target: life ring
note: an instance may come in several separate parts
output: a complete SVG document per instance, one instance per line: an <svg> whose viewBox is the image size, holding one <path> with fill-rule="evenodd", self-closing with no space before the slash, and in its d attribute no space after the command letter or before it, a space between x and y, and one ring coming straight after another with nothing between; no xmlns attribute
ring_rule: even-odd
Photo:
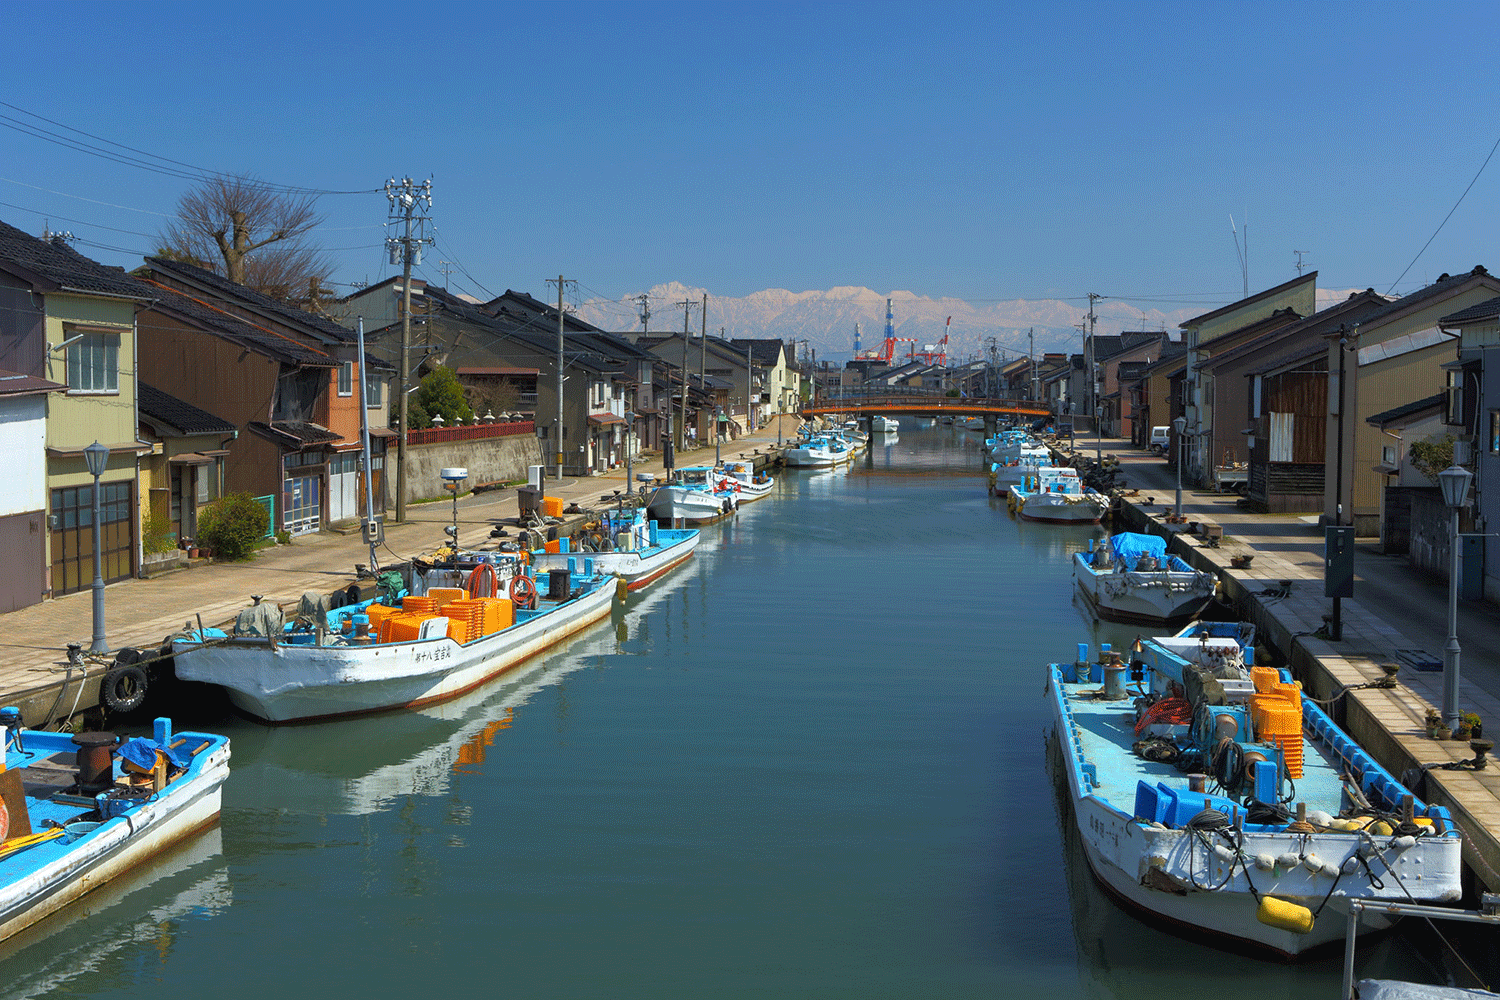
<svg viewBox="0 0 1500 1000"><path fill-rule="evenodd" d="M487 576L484 597L497 597L500 592L500 587L498 574L493 564L486 562L476 566L469 576L466 588L472 597L477 598L481 596L480 591L481 584Z"/></svg>
<svg viewBox="0 0 1500 1000"><path fill-rule="evenodd" d="M510 582L509 593L510 599L519 607L529 610L535 608L537 597L537 588L531 579L524 575L516 575Z"/></svg>
<svg viewBox="0 0 1500 1000"><path fill-rule="evenodd" d="M120 665L117 659L117 665L106 673L101 683L100 692L105 703L111 710L124 713L136 710L144 703L148 682L146 673L142 668L131 663Z"/></svg>

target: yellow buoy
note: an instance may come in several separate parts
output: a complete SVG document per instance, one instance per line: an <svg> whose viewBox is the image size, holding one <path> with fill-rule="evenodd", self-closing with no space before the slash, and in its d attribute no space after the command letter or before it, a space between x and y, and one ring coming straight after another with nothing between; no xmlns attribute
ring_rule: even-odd
<svg viewBox="0 0 1500 1000"><path fill-rule="evenodd" d="M1299 934L1307 934L1312 930L1314 921L1312 911L1306 907L1263 894L1257 912L1257 919L1263 924Z"/></svg>

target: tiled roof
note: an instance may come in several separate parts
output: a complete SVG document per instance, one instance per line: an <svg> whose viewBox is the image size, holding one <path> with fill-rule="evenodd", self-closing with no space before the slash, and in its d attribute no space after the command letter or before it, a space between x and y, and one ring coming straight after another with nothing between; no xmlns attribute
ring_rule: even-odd
<svg viewBox="0 0 1500 1000"><path fill-rule="evenodd" d="M334 367L338 364L331 355L294 338L251 323L173 287L142 279L156 299L153 308L167 314L175 314L210 332L279 360L307 366Z"/></svg>
<svg viewBox="0 0 1500 1000"><path fill-rule="evenodd" d="M230 433L236 429L235 425L193 405L177 398L144 382L138 382L138 406L142 415L162 422L185 434Z"/></svg>
<svg viewBox="0 0 1500 1000"><path fill-rule="evenodd" d="M1500 297L1496 297L1441 318L1439 322L1442 326L1457 326L1476 321L1494 320L1500 317Z"/></svg>
<svg viewBox="0 0 1500 1000"><path fill-rule="evenodd" d="M55 290L138 300L151 298L139 283L130 278L120 269L108 267L78 253L59 238L48 243L0 221L0 266L12 265L27 277L41 280L54 286Z"/></svg>
<svg viewBox="0 0 1500 1000"><path fill-rule="evenodd" d="M733 338L729 342L742 351L748 344L751 351L751 356L754 361L767 365L774 365L781 355L789 357L790 353L786 351L785 342L775 338Z"/></svg>
<svg viewBox="0 0 1500 1000"><path fill-rule="evenodd" d="M1458 289L1467 280L1488 276L1488 270L1480 264L1469 272L1457 275L1442 274L1433 283L1392 302L1381 310L1365 318L1362 322L1362 326L1372 325L1390 315L1401 311L1409 307Z"/></svg>
<svg viewBox="0 0 1500 1000"><path fill-rule="evenodd" d="M1204 322L1228 313L1233 310L1290 290L1301 283L1310 282L1315 283L1318 271L1311 272L1227 305L1192 318L1179 324L1182 329L1189 329L1201 326Z"/></svg>
<svg viewBox="0 0 1500 1000"><path fill-rule="evenodd" d="M269 424L257 421L249 424L249 429L289 447L302 447L339 441L343 439L341 435L317 424L299 421L274 421Z"/></svg>
<svg viewBox="0 0 1500 1000"><path fill-rule="evenodd" d="M1369 416L1366 422L1376 426L1381 426L1429 410L1437 410L1443 407L1447 398L1446 392L1434 395Z"/></svg>
<svg viewBox="0 0 1500 1000"><path fill-rule="evenodd" d="M212 271L184 263L159 257L149 257L145 259L153 269L175 276L188 283L202 285L227 299L235 301L251 310L294 326L298 326L338 342L352 342L357 333L326 317L300 309L267 296L244 285L232 282Z"/></svg>

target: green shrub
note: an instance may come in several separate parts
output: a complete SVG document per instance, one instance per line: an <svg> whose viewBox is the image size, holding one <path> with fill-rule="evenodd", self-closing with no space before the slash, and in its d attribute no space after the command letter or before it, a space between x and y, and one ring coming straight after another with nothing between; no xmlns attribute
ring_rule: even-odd
<svg viewBox="0 0 1500 1000"><path fill-rule="evenodd" d="M149 513L144 520L142 529L143 535L143 547L146 554L155 555L170 551L176 547L176 539L169 520Z"/></svg>
<svg viewBox="0 0 1500 1000"><path fill-rule="evenodd" d="M198 514L198 540L212 549L217 556L229 560L242 560L250 555L258 541L267 534L269 526L268 510L247 493L233 493L216 500L201 508Z"/></svg>

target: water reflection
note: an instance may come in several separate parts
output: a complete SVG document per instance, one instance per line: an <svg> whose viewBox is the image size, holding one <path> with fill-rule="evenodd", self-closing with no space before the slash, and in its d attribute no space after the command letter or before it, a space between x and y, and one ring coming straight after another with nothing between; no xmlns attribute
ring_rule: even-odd
<svg viewBox="0 0 1500 1000"><path fill-rule="evenodd" d="M148 995L160 968L169 962L181 936L191 933L191 924L212 919L231 907L233 896L220 827L215 827L123 873L59 913L7 940L0 949L6 980L0 995L7 998L35 997L53 993L87 992L104 988L124 990L127 995Z"/></svg>

